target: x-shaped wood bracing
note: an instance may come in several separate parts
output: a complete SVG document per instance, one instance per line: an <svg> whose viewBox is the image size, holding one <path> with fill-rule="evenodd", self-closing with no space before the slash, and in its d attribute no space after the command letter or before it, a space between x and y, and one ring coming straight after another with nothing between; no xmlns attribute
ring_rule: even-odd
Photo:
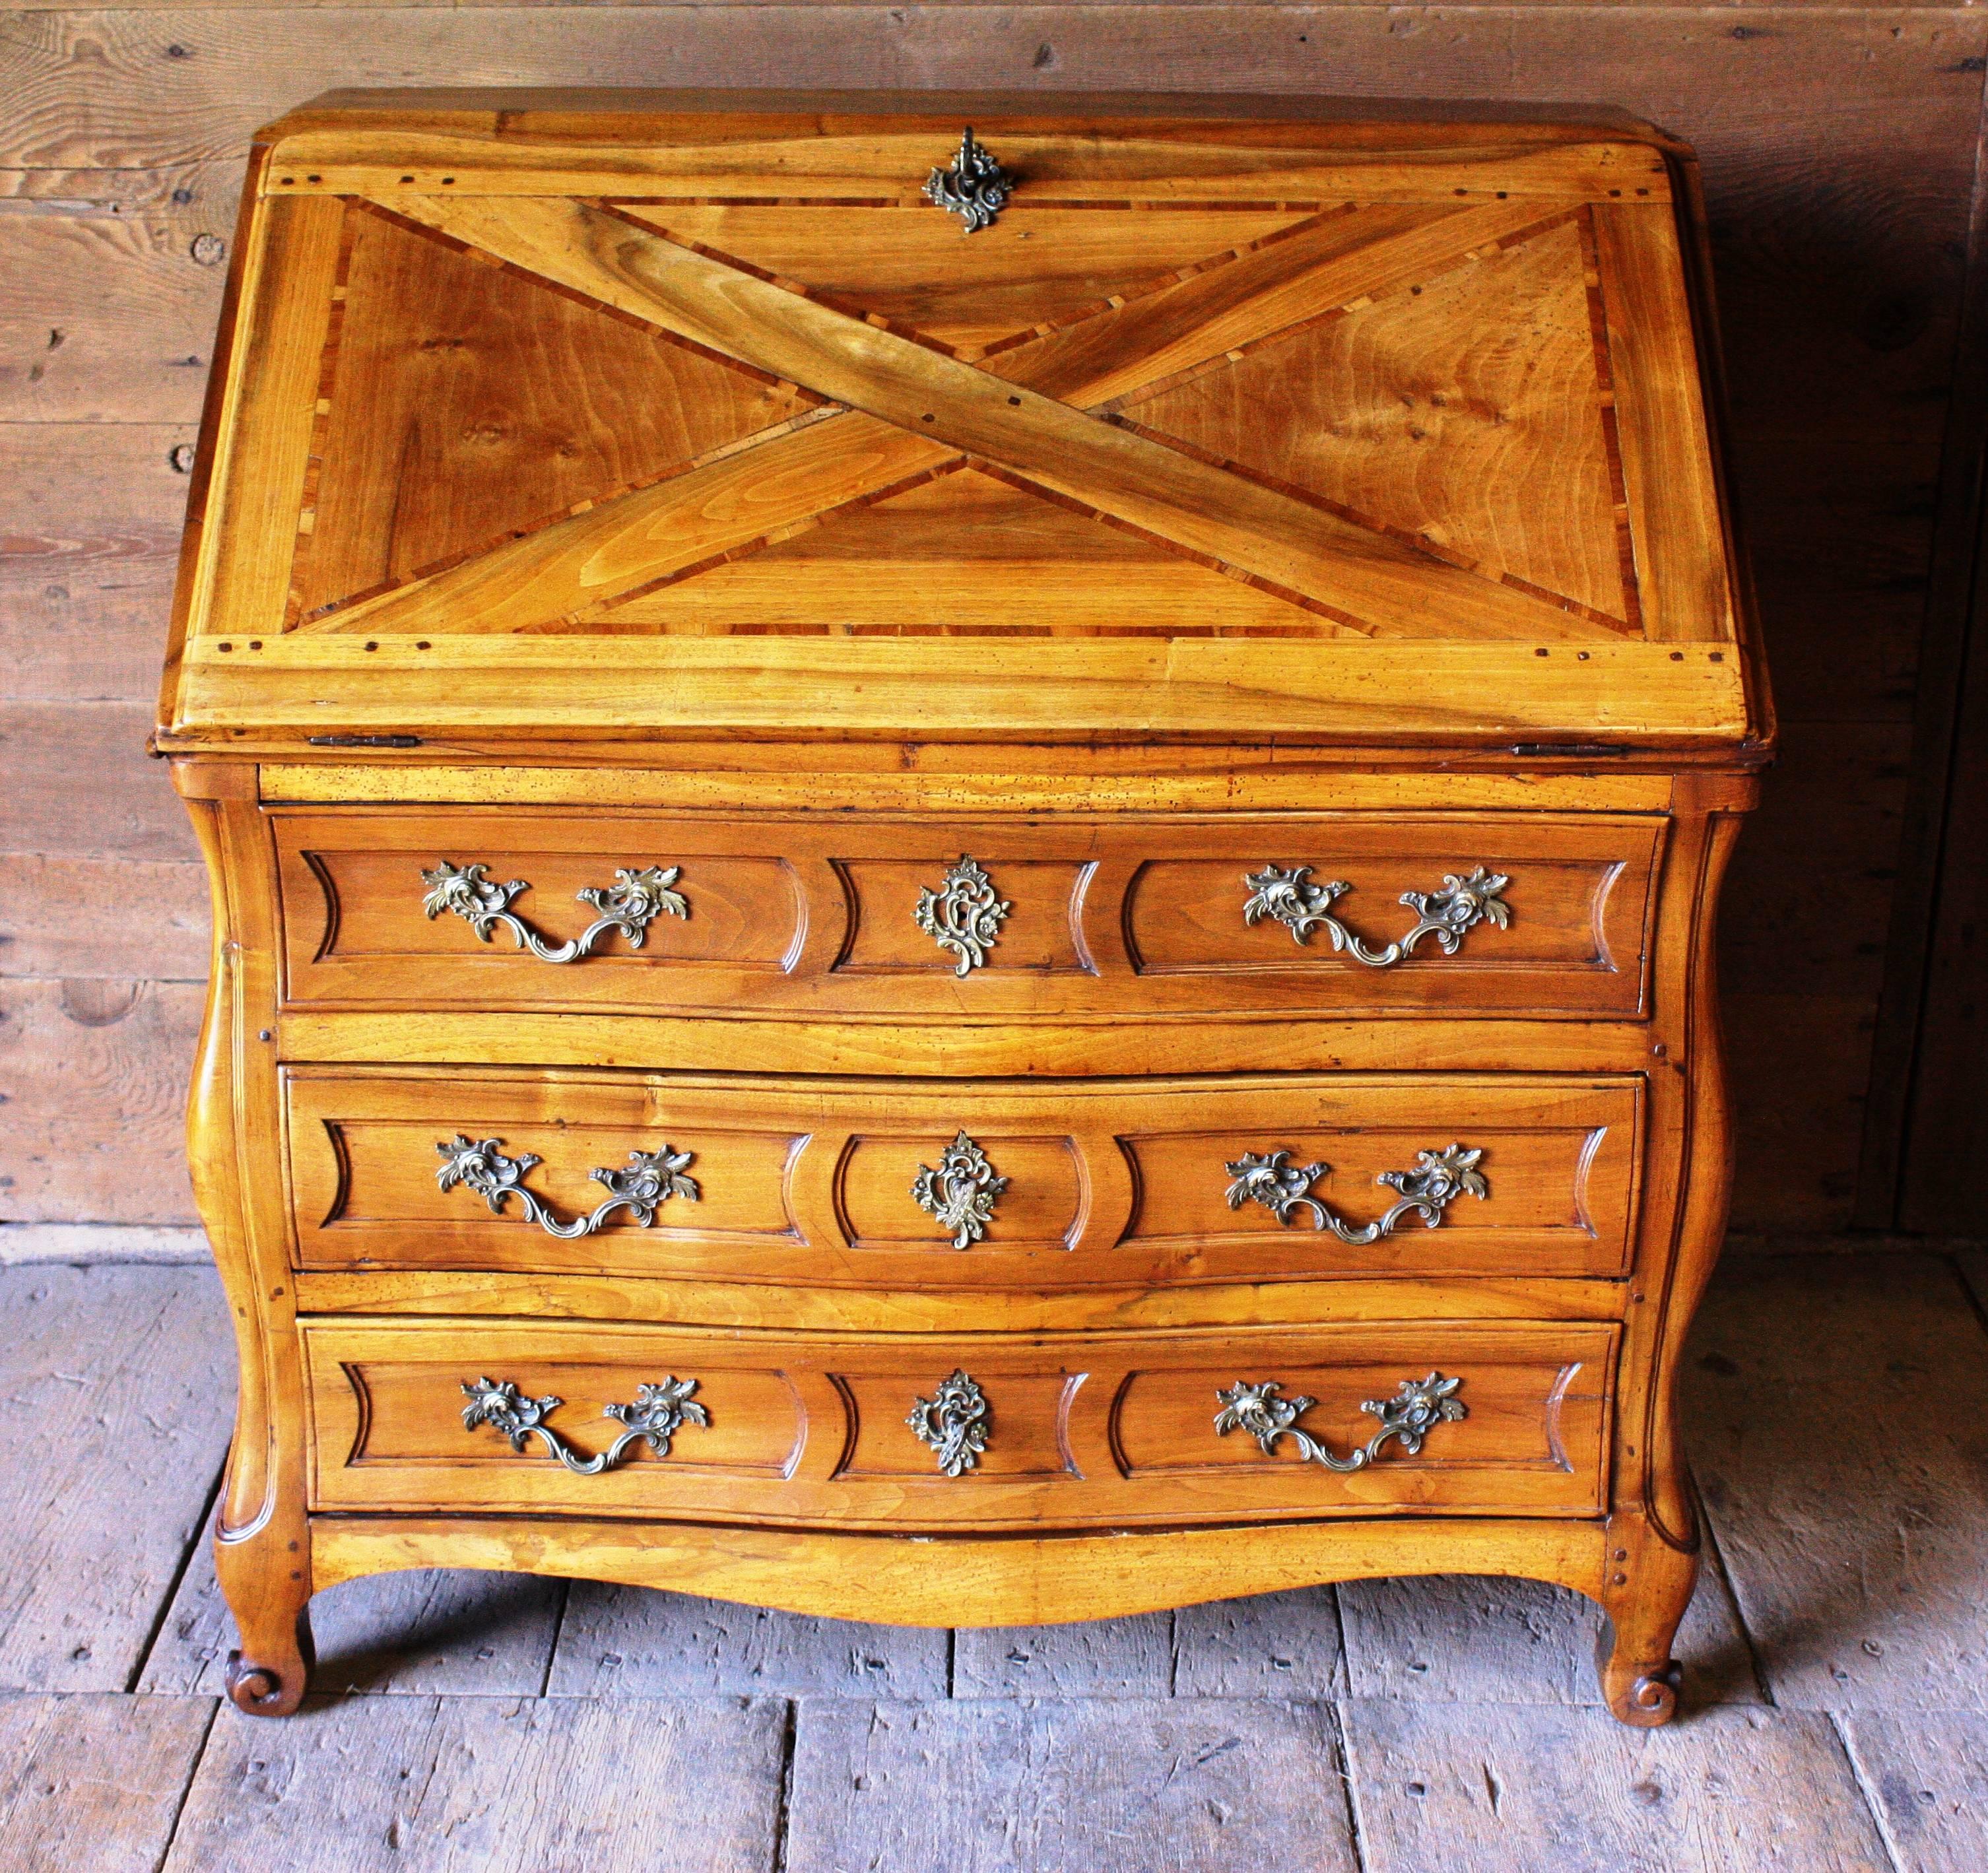
<svg viewBox="0 0 1988 1873"><path fill-rule="evenodd" d="M304 627L316 632L511 631L597 620L637 591L835 509L973 458L1215 566L1244 574L1362 634L1496 636L1526 641L1619 638L1610 627L1104 420L1097 408L1338 305L1412 282L1548 220L1537 201L1454 208L1415 204L1317 216L1286 237L976 363L967 363L674 241L623 211L568 198L397 198L391 210L484 254L841 405L695 469L613 499Z"/></svg>

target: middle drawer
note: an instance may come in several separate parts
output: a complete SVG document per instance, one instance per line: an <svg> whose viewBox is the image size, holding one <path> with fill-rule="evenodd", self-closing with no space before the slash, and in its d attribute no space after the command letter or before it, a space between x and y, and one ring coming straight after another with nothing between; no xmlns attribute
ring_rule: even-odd
<svg viewBox="0 0 1988 1873"><path fill-rule="evenodd" d="M282 1072L295 1263L305 1270L599 1271L806 1286L958 1290L1195 1283L1340 1275L1618 1276L1628 1268L1640 1176L1644 1087L1635 1076L1301 1075L1063 1082L726 1080L623 1073L297 1066Z"/></svg>

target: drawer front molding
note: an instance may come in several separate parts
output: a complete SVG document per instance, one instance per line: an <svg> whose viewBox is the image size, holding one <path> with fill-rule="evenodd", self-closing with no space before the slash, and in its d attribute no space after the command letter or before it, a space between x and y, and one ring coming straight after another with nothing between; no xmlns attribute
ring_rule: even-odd
<svg viewBox="0 0 1988 1873"><path fill-rule="evenodd" d="M1417 921L1408 932L1378 951L1371 948L1330 911L1335 901L1353 888L1347 881L1310 882L1311 866L1284 868L1271 864L1243 879L1251 894L1243 905L1243 922L1251 927L1267 918L1284 925L1298 944L1307 943L1314 928L1327 930L1334 950L1376 969L1393 967L1409 958L1425 938L1434 936L1442 955L1456 955L1465 935L1483 920L1502 930L1510 928L1512 911L1500 894L1511 880L1479 864L1466 877L1447 873L1439 891L1428 893L1405 891L1398 901L1417 912Z"/></svg>
<svg viewBox="0 0 1988 1873"><path fill-rule="evenodd" d="M688 919L690 909L685 896L671 888L681 876L681 867L617 868L615 884L580 889L576 898L601 913L584 931L563 944L552 945L509 908L514 898L531 888L527 881L515 879L500 884L488 877L488 865L477 862L462 867L441 859L433 870L422 869L420 874L428 891L421 906L431 921L446 911L462 917L486 944L499 927L509 931L519 948L546 963L568 964L587 957L608 933L619 931L636 950L644 944L647 926L659 914Z"/></svg>
<svg viewBox="0 0 1988 1873"><path fill-rule="evenodd" d="M1418 1214L1428 1228L1438 1227L1449 1203L1462 1193L1483 1200L1490 1195L1488 1179L1476 1168L1483 1151L1455 1144L1442 1151L1419 1151L1413 1170L1381 1171L1374 1181L1401 1192L1401 1199L1381 1217L1360 1228L1351 1226L1309 1192L1331 1168L1324 1161L1293 1165L1289 1150L1249 1154L1225 1166L1232 1181L1225 1195L1231 1210L1253 1200L1272 1212L1280 1223L1290 1226L1302 1212L1311 1214L1314 1229L1328 1230L1349 1245L1364 1246L1391 1234L1408 1215Z"/></svg>
<svg viewBox="0 0 1988 1873"><path fill-rule="evenodd" d="M481 1378L462 1383L462 1390L471 1401L462 1412L464 1428L471 1434L486 1425L504 1435L515 1452L524 1452L528 1437L538 1436L549 1454L573 1474L590 1477L614 1469L638 1444L645 1444L658 1457L668 1455L674 1433L686 1424L705 1428L710 1422L707 1409L692 1398L699 1381L671 1375L660 1381L639 1384L633 1403L608 1402L602 1415L625 1426L609 1447L585 1459L545 1420L564 1402L556 1395L534 1398L523 1393L515 1382Z"/></svg>
<svg viewBox="0 0 1988 1873"><path fill-rule="evenodd" d="M1286 1399L1280 1381L1239 1381L1217 1394L1222 1406L1212 1421L1218 1436L1239 1429L1254 1437L1265 1455L1274 1455L1278 1440L1289 1437L1305 1459L1341 1474L1359 1471L1378 1459L1390 1442L1398 1441L1408 1455L1419 1455L1428 1432L1442 1422L1462 1420L1468 1408L1454 1396L1463 1381L1432 1370L1424 1380L1402 1379L1393 1398L1364 1400L1360 1408L1381 1420L1381 1428L1366 1444L1341 1457L1297 1425L1296 1420L1318 1402L1302 1395Z"/></svg>
<svg viewBox="0 0 1988 1873"><path fill-rule="evenodd" d="M947 1476L958 1478L978 1466L979 1459L986 1452L991 1428L991 1405L984 1391L963 1369L956 1369L930 1398L918 1396L905 1422L921 1442L933 1449L938 1469Z"/></svg>
<svg viewBox="0 0 1988 1873"><path fill-rule="evenodd" d="M590 1212L561 1222L545 1201L521 1180L543 1160L529 1151L513 1158L502 1152L502 1140L493 1137L473 1141L459 1133L452 1141L438 1142L434 1148L445 1160L437 1172L438 1188L445 1193L461 1185L484 1196L493 1214L502 1214L505 1203L513 1195L519 1199L526 1220L536 1222L549 1234L565 1240L592 1235L624 1209L641 1227L652 1224L658 1206L674 1196L697 1202L702 1195L697 1182L685 1174L695 1154L676 1151L666 1141L656 1151L632 1150L627 1169L594 1167L589 1175L610 1191L610 1197Z"/></svg>

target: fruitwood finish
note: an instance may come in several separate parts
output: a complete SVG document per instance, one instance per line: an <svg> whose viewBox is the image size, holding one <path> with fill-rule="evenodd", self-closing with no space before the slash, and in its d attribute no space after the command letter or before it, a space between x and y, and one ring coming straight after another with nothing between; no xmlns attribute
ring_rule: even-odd
<svg viewBox="0 0 1988 1873"><path fill-rule="evenodd" d="M794 1609L950 1625L1088 1618L1326 1580L1472 1567L1563 1581L1610 1611L1603 1686L1625 1722L1663 1722L1699 1537L1673 1427L1672 1371L1723 1220L1727 1131L1709 958L1716 887L1773 729L1723 521L1690 153L1626 118L1523 123L1113 100L1085 116L989 99L971 121L1016 184L994 223L970 235L921 191L962 126L909 99L566 98L489 110L392 93L307 106L259 140L201 448L159 732L213 875L218 933L191 1132L197 1191L237 1310L242 1405L217 1523L218 1570L243 1635L235 1701L281 1714L304 1694L313 1589L383 1568L476 1564L664 1585Z"/></svg>

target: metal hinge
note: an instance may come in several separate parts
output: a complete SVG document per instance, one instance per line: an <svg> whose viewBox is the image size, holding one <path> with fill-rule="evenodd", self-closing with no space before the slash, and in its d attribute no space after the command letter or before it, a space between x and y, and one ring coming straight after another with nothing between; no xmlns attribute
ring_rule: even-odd
<svg viewBox="0 0 1988 1873"><path fill-rule="evenodd" d="M411 735L397 734L364 735L361 734L331 734L309 736L309 744L315 746L401 749L413 748L422 745L421 738Z"/></svg>
<svg viewBox="0 0 1988 1873"><path fill-rule="evenodd" d="M1510 753L1522 758L1571 758L1586 759L1608 756L1627 756L1642 751L1625 745L1569 742L1566 743L1522 742L1511 745Z"/></svg>

